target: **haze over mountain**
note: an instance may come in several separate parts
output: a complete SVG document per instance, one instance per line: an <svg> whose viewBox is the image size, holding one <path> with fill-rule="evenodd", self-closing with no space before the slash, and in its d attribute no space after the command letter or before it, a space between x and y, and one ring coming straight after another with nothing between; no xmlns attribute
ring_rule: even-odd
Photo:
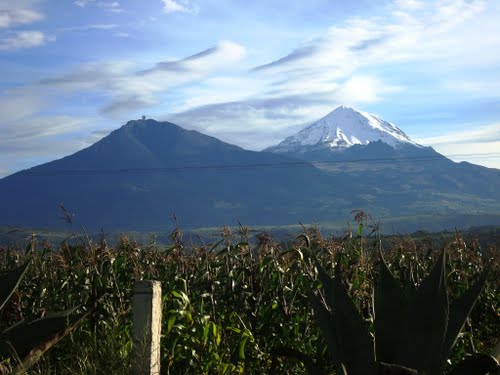
<svg viewBox="0 0 500 375"><path fill-rule="evenodd" d="M130 121L95 144L72 155L12 175L0 180L0 205L2 212L0 224L39 227L61 227L59 204L63 203L69 212L75 213L74 221L92 230L163 230L171 223L171 216L175 212L184 228L235 224L238 220L247 225L284 225L302 222L330 222L349 219L351 210L361 208L378 217L393 218L406 228L425 229L437 221L451 225L464 225L500 222L500 205L496 187L500 185L500 171L465 163L455 163L436 152L413 141L398 127L379 118L347 107L339 107L327 116L264 152L248 151L194 131L188 131L172 123L149 120Z"/></svg>

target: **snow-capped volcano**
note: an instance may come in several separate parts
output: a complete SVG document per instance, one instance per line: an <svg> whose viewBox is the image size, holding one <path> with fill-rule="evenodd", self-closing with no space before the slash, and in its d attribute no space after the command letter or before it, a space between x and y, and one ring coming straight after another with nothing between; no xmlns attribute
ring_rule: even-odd
<svg viewBox="0 0 500 375"><path fill-rule="evenodd" d="M396 149L406 145L421 147L420 145L410 139L403 131L393 124L383 120L375 115L359 111L349 107L344 106L340 106L321 119L312 123L298 133L287 138L277 145L269 147L266 151L282 153L299 152L304 152L314 149L321 149L342 150L350 147L354 145L366 145L372 142L381 141Z"/></svg>

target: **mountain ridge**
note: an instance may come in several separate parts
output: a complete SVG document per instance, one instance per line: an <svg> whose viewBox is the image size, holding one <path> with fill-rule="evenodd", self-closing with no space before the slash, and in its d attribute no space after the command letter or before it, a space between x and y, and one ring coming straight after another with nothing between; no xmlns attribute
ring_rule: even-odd
<svg viewBox="0 0 500 375"><path fill-rule="evenodd" d="M353 145L339 152L329 152L331 164L318 165L289 154L249 151L195 131L184 129L172 123L149 120L132 120L94 144L71 155L10 175L0 180L0 225L49 228L65 225L60 219L59 204L63 204L69 212L75 213L74 222L92 230L162 230L174 212L185 228L222 226L240 221L247 225L287 225L302 222L327 222L348 218L352 209L361 208L379 217L405 217L410 218L435 216L452 218L473 215L484 217L499 216L500 208L496 187L500 185L500 171L462 163L455 163L429 148L408 146L416 154L408 156L407 146L394 148L381 141Z"/></svg>

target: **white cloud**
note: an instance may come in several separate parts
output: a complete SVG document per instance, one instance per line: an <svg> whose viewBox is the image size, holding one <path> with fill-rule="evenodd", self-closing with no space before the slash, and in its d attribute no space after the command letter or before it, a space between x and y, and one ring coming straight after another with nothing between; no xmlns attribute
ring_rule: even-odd
<svg viewBox="0 0 500 375"><path fill-rule="evenodd" d="M73 4L79 7L84 8L87 4L90 1L88 0L77 0L73 2Z"/></svg>
<svg viewBox="0 0 500 375"><path fill-rule="evenodd" d="M115 37L124 38L129 38L131 35L129 33L125 32L116 32L113 34Z"/></svg>
<svg viewBox="0 0 500 375"><path fill-rule="evenodd" d="M112 13L121 13L124 11L121 7L120 3L115 1L111 2L112 1L105 2L107 1L102 1L97 3L97 6L104 9L106 11Z"/></svg>
<svg viewBox="0 0 500 375"><path fill-rule="evenodd" d="M500 62L500 52L497 47L500 39L494 25L500 23L500 16L488 13L485 2L480 0L440 0L436 2L418 2L414 0L395 1L392 13L385 16L347 19L343 24L332 27L320 37L306 41L288 54L266 64L257 67L255 71L261 74L267 73L279 80L295 81L310 86L309 77L303 74L305 69L326 75L328 81L337 83L355 73L360 74L365 69L392 64L429 63L444 61L455 66L465 65L471 62L478 64L491 64L491 60ZM485 59L477 57L479 51L488 51ZM471 28L471 22L480 23L484 26Z"/></svg>
<svg viewBox="0 0 500 375"><path fill-rule="evenodd" d="M0 129L3 135L3 127L11 122L15 122L29 117L41 110L47 105L47 101L44 96L24 90L18 90L20 91L7 92L2 96L0 96L0 112L2 115L2 121L0 124Z"/></svg>
<svg viewBox="0 0 500 375"><path fill-rule="evenodd" d="M215 47L205 51L206 53L194 55L190 58L182 60L187 69L199 71L213 70L221 66L227 66L240 60L245 56L246 52L244 47L231 41L220 41Z"/></svg>
<svg viewBox="0 0 500 375"><path fill-rule="evenodd" d="M121 4L117 1L107 1L87 0L77 0L72 3L80 8L84 8L88 5L92 5L103 9L107 12L112 13L120 13L124 12L124 10L121 6Z"/></svg>
<svg viewBox="0 0 500 375"><path fill-rule="evenodd" d="M419 143L428 146L432 146L435 150L455 161L467 161L489 167L500 169L500 123L482 126L478 128L466 129L456 132L443 135L424 137L415 139Z"/></svg>
<svg viewBox="0 0 500 375"><path fill-rule="evenodd" d="M403 9L408 9L413 10L422 8L424 5L422 1L414 0L395 0L395 4L398 8Z"/></svg>
<svg viewBox="0 0 500 375"><path fill-rule="evenodd" d="M438 3L437 9L432 20L433 26L439 27L439 31L444 31L462 23L477 14L485 10L486 3L482 0L469 1L463 0L440 0Z"/></svg>
<svg viewBox="0 0 500 375"><path fill-rule="evenodd" d="M42 20L44 18L43 14L37 11L30 9L17 8L9 9L4 9L0 8L0 28L9 28L13 26L21 25L30 24L34 22Z"/></svg>
<svg viewBox="0 0 500 375"><path fill-rule="evenodd" d="M500 79L492 77L490 79L484 80L463 78L453 79L448 79L441 82L441 87L454 93L457 93L463 97L474 98L494 98L498 97L498 89L500 86Z"/></svg>
<svg viewBox="0 0 500 375"><path fill-rule="evenodd" d="M479 142L489 142L493 140L500 140L500 123L496 124L486 125L478 128L466 129L459 132L450 133L445 135L431 136L419 138L418 142L423 144L430 145L462 144L472 142L478 143ZM497 151L500 150L498 147Z"/></svg>
<svg viewBox="0 0 500 375"><path fill-rule="evenodd" d="M189 1L185 0L160 0L162 1L164 6L163 9L165 13L195 13L197 12L197 8L189 3Z"/></svg>
<svg viewBox="0 0 500 375"><path fill-rule="evenodd" d="M500 141L496 140L492 140L488 142L468 142L464 148L464 143L451 143L431 145L435 150L453 160L457 162L466 161L476 164L478 164L489 167L500 169L500 153L497 151L500 150Z"/></svg>
<svg viewBox="0 0 500 375"><path fill-rule="evenodd" d="M60 29L62 31L77 31L96 30L109 30L118 28L120 26L117 24L87 24L87 25L68 27Z"/></svg>
<svg viewBox="0 0 500 375"><path fill-rule="evenodd" d="M14 32L8 36L0 38L0 51L5 51L23 49L37 47L44 45L48 42L54 40L54 38L47 35L40 31L17 31L19 32Z"/></svg>
<svg viewBox="0 0 500 375"><path fill-rule="evenodd" d="M259 150L277 143L306 124L311 117L311 111L315 115L327 113L329 106L308 105L291 100L285 105L281 103L273 103L267 100L229 102L203 106L181 113L166 116L166 119L189 129L193 129L250 150Z"/></svg>
<svg viewBox="0 0 500 375"><path fill-rule="evenodd" d="M404 87L398 86L392 86L384 84L381 80L375 77L365 76L352 76L340 87L339 91L335 93L335 96L338 101L347 105L355 106L364 103L374 103L382 100L381 94L400 92L404 90Z"/></svg>

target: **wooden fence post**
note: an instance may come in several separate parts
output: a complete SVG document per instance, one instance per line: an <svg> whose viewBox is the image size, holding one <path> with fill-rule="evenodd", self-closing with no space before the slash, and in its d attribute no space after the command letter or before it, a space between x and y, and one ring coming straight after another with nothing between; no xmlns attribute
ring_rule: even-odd
<svg viewBox="0 0 500 375"><path fill-rule="evenodd" d="M133 307L133 365L133 375L160 375L160 342L161 328L162 306L161 285L160 281L143 280L135 282L134 286Z"/></svg>

